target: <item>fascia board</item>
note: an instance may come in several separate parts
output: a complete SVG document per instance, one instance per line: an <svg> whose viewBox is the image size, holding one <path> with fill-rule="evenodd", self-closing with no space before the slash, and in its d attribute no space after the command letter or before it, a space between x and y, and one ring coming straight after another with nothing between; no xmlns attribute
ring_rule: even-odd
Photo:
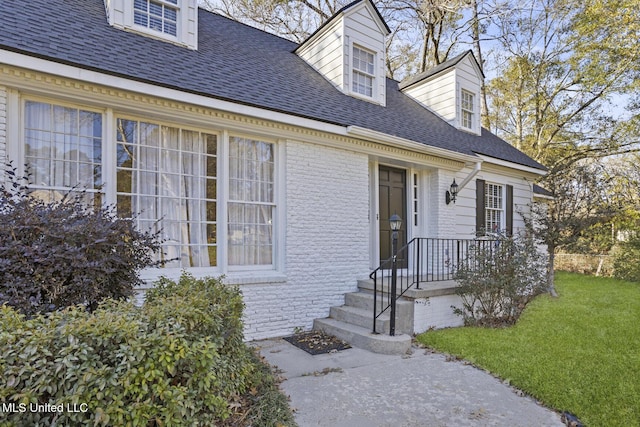
<svg viewBox="0 0 640 427"><path fill-rule="evenodd" d="M462 162L466 165L476 164L480 159L476 156L457 152L427 145L403 138L387 134L370 129L357 126L347 126L347 133L351 136L360 137L372 141L403 148L413 151Z"/></svg>
<svg viewBox="0 0 640 427"><path fill-rule="evenodd" d="M223 111L307 128L313 130L347 136L346 127L262 108L245 105L202 95L182 91L100 72L81 68L6 50L0 49L0 63L28 70L113 88L147 95L152 94L157 97Z"/></svg>
<svg viewBox="0 0 640 427"><path fill-rule="evenodd" d="M499 159L477 153L475 154L486 163L496 165L528 173L539 176L544 176L548 173L544 170L538 169L520 164Z"/></svg>

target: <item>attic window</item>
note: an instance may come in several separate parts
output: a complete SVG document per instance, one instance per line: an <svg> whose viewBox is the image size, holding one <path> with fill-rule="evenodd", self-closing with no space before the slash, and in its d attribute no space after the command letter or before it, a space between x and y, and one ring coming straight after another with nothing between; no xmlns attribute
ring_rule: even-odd
<svg viewBox="0 0 640 427"><path fill-rule="evenodd" d="M374 54L355 46L353 48L352 91L359 94L369 97L373 97L373 82L375 78L374 69Z"/></svg>
<svg viewBox="0 0 640 427"><path fill-rule="evenodd" d="M156 31L173 36L177 36L177 24L179 8L178 4L178 0L134 0L134 23Z"/></svg>
<svg viewBox="0 0 640 427"><path fill-rule="evenodd" d="M474 94L468 91L462 90L461 95L461 121L462 127L469 129L473 129L474 105Z"/></svg>

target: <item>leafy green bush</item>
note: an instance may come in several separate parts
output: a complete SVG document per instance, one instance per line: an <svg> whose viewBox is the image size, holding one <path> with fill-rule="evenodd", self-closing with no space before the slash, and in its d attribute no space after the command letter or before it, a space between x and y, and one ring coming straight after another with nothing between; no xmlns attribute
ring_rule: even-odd
<svg viewBox="0 0 640 427"><path fill-rule="evenodd" d="M84 304L93 310L99 301L106 298L122 299L132 295L133 288L141 282L137 274L141 269L153 265L152 251L158 251L160 244L155 234L138 232L132 220L120 218L111 210L105 210L86 205L88 194L81 191L69 192L62 200L49 203L31 196L25 178L17 178L14 170L8 169L9 184L5 187L0 187L0 304L5 303L28 315L50 311L78 304Z"/></svg>
<svg viewBox="0 0 640 427"><path fill-rule="evenodd" d="M527 304L537 295L547 290L546 271L547 261L545 255L538 251L534 240L528 236L512 237L497 234L495 240L478 240L469 251L462 264L457 267L455 278L459 284L457 291L462 300L462 308L453 308L456 314L463 316L466 325L498 326L515 323Z"/></svg>
<svg viewBox="0 0 640 427"><path fill-rule="evenodd" d="M633 235L626 241L621 243L613 249L612 253L613 257L613 273L614 277L624 280L638 282L640 282L640 235Z"/></svg>
<svg viewBox="0 0 640 427"><path fill-rule="evenodd" d="M251 375L254 370L247 348L242 342L242 301L238 288L225 286L215 279L198 280L184 274L177 284L163 279L142 308L127 302L109 300L102 303L91 313L78 306L28 318L6 305L0 308L0 369L3 373L3 380L0 384L0 401L4 409L14 407L13 411L0 411L0 425L16 426L29 425L56 425L207 426L218 425L231 414L229 405L251 385ZM36 407L35 403L62 409L56 412Z"/></svg>

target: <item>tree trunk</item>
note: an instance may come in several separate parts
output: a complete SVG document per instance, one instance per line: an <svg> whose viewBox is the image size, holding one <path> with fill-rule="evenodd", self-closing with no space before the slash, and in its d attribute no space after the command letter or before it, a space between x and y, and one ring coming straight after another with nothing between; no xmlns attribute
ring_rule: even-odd
<svg viewBox="0 0 640 427"><path fill-rule="evenodd" d="M548 249L549 258L548 265L547 280L548 290L549 294L553 297L558 297L555 287L555 272L554 268L555 260L555 247L549 244Z"/></svg>
<svg viewBox="0 0 640 427"><path fill-rule="evenodd" d="M473 0L472 5L472 11L473 15L472 20L472 24L473 50L479 65L484 74L484 62L482 54L480 39L480 23L478 2L477 0ZM489 118L487 101L486 86L485 80L482 78L480 91L481 107L481 125L487 129L490 129L491 125Z"/></svg>

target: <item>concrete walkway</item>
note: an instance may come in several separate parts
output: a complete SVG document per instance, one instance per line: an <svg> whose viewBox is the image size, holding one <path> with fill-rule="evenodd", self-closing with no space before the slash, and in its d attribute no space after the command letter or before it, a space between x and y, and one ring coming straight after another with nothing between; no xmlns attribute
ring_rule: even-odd
<svg viewBox="0 0 640 427"><path fill-rule="evenodd" d="M417 426L424 427L496 426L521 427L564 426L558 414L539 405L532 399L521 396L513 389L487 373L458 361L448 361L445 356L414 347L413 354L406 356L381 355L355 348L334 353L312 356L281 339L272 339L254 342L271 365L278 368L286 379L280 387L291 399L291 407L295 410L296 420L301 427L374 427L378 426L401 427Z"/></svg>

